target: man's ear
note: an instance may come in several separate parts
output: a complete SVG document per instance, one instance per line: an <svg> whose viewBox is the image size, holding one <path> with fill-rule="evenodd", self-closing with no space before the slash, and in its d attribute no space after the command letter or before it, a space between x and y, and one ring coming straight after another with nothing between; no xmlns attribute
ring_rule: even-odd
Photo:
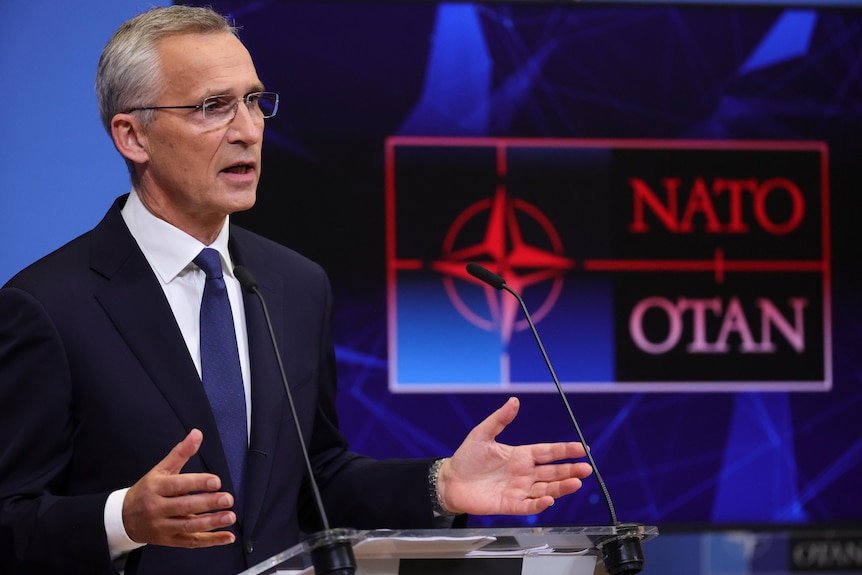
<svg viewBox="0 0 862 575"><path fill-rule="evenodd" d="M111 121L111 136L117 150L128 160L136 164L142 164L148 161L149 157L146 132L139 119L131 114L122 113L114 116Z"/></svg>

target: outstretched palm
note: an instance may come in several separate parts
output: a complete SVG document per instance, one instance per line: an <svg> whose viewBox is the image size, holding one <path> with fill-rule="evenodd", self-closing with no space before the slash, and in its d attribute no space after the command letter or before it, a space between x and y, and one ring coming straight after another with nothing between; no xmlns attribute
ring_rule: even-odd
<svg viewBox="0 0 862 575"><path fill-rule="evenodd" d="M520 409L517 397L510 400L473 429L452 457L442 464L438 485L443 505L448 511L483 515L494 514L528 515L540 512L552 505L555 499L577 491L582 485L581 480L591 474L593 468L586 462L556 462L584 457L586 453L582 444L576 442L546 443L518 446L511 446L497 442L496 438L515 417Z"/></svg>

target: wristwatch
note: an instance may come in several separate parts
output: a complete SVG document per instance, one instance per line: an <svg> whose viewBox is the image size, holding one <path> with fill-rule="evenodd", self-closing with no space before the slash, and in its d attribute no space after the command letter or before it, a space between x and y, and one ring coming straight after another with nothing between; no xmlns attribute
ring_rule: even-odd
<svg viewBox="0 0 862 575"><path fill-rule="evenodd" d="M432 503L435 517L449 517L458 515L447 510L442 504L438 487L438 480L440 469L446 458L439 458L433 462L429 469L428 481L429 493Z"/></svg>

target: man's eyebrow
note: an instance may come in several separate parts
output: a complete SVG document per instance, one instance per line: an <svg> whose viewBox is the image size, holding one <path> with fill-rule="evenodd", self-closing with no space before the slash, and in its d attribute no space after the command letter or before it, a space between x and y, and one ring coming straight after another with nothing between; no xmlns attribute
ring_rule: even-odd
<svg viewBox="0 0 862 575"><path fill-rule="evenodd" d="M209 90L204 94L203 98L222 96L235 96L235 92L231 89L226 88L224 89ZM262 92L266 90L262 83L252 84L251 88L244 92L240 97L251 93Z"/></svg>
<svg viewBox="0 0 862 575"><path fill-rule="evenodd" d="M245 91L243 95L246 95L251 93L262 92L266 90L266 89L262 83L257 83L253 84Z"/></svg>

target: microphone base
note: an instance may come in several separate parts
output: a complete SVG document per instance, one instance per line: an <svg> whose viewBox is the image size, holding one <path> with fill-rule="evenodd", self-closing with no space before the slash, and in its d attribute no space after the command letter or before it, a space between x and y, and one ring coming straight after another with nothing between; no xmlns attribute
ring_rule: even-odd
<svg viewBox="0 0 862 575"><path fill-rule="evenodd" d="M621 524L616 526L617 535L607 539L600 544L602 550L604 566L609 575L634 575L642 571L644 563L644 557L642 549L640 532L642 526L638 524Z"/></svg>
<svg viewBox="0 0 862 575"><path fill-rule="evenodd" d="M351 531L337 530L332 530L316 534L311 545L310 556L316 575L355 575L357 564L353 551L350 536Z"/></svg>

